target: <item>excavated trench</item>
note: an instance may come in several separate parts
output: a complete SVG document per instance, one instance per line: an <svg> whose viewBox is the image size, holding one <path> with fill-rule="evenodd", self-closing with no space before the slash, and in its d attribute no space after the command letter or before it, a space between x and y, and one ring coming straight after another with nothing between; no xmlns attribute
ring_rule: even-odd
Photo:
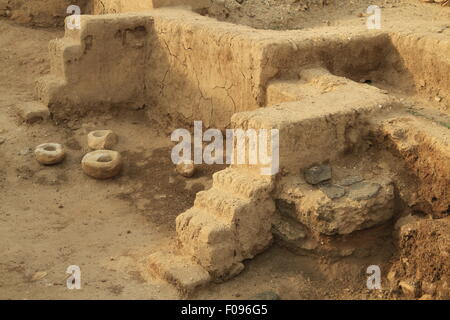
<svg viewBox="0 0 450 320"><path fill-rule="evenodd" d="M233 166L214 175L212 188L198 193L193 207L178 216L176 224L179 244L172 257L159 253L151 256L149 261L154 274L172 283L185 292L214 280L227 280L243 271L245 261L267 249L273 239L297 253L316 255L333 259L375 256L385 263L394 255L403 250L392 247L394 222L406 217L420 224L424 217L446 218L449 212L450 169L448 140L450 84L449 40L399 31L366 33L361 31L343 35L336 31L322 34L257 30L220 22L193 12L167 9L126 15L91 16L83 18L81 31L67 31L65 37L52 43L52 74L39 83L37 90L41 102L48 105L56 119L66 119L75 113L83 114L101 106L100 111L124 108L145 108L149 119L162 123L170 119L172 126L201 119L208 128L280 129L280 173L274 178L261 177L252 166ZM394 263L396 287L400 277L413 281L412 271L421 269L420 262L414 270L403 268L396 259ZM327 178L310 181L311 171L331 171ZM435 286L445 289L448 281L445 274L435 279ZM409 223L400 223L400 237L415 237L401 228ZM444 255L434 259L445 264ZM96 70L95 76L86 70Z"/></svg>

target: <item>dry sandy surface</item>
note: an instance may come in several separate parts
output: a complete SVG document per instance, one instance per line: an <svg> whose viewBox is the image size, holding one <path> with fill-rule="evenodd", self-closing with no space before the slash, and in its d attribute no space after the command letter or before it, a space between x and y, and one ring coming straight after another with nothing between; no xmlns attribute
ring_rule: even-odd
<svg viewBox="0 0 450 320"><path fill-rule="evenodd" d="M15 106L33 99L34 80L49 72L47 52L48 40L62 36L62 30L26 28L17 25L0 18L0 293L1 299L183 299L173 287L149 276L145 257L168 246L175 239L175 217L192 206L196 192L210 187L212 173L224 167L202 167L192 179L186 179L175 174L170 158L171 140L163 129L150 125L142 110L110 115L94 115L63 125L58 125L50 121L28 125L20 122L14 110ZM386 250L370 257L351 257L334 261L321 257L308 257L295 255L277 245L247 263L244 272L226 283L211 285L196 292L192 297L200 299L244 299L266 291L273 291L283 299L356 299L392 297L386 285L384 290L374 292L366 289L366 268L374 263L387 272L393 251L393 240L388 230L385 238ZM93 129L112 129L119 135L119 142L116 148L124 156L125 166L121 175L111 180L98 181L85 176L81 169L80 160L87 151L86 134ZM60 165L45 168L37 163L31 150L43 142L59 142L67 147L67 159ZM71 265L79 265L82 273L82 290L68 290L66 286L66 268Z"/></svg>
<svg viewBox="0 0 450 320"><path fill-rule="evenodd" d="M120 299L175 299L180 297L177 291L167 284L147 276L145 259L149 254L166 246L174 240L175 216L192 206L196 192L209 187L213 171L221 169L204 167L191 179L182 178L175 173L170 158L171 143L169 136L151 128L138 110L120 117L100 116L86 118L68 127L58 126L51 122L43 122L32 125L21 124L14 111L14 106L32 99L34 79L49 71L46 49L49 39L61 36L61 31L32 29L14 25L5 20L0 20L0 136L6 140L0 147L0 299L7 299ZM195 294L194 298L248 298L260 292L272 290L285 299L312 298L363 298L370 293L364 291L366 266L381 261L346 261L339 265L330 265L325 261L293 255L285 249L275 246L249 263L246 270L236 278L224 284L215 284ZM117 149L124 155L125 167L121 175L113 180L99 181L84 176L79 162L87 150L86 135L91 129L111 128L121 137ZM29 150L44 142L61 142L67 147L67 158L63 164L47 168L38 164ZM79 265L82 273L82 290L68 290L66 286L66 270L69 265ZM32 279L43 275L47 273L41 280Z"/></svg>
<svg viewBox="0 0 450 320"><path fill-rule="evenodd" d="M335 0L246 0L242 1L230 0L214 0L214 4L206 13L220 20L249 26L260 29L285 30L322 31L332 28L358 28L366 25L368 15L367 10L370 5L377 5L381 10L382 29L388 29L399 25L412 31L421 31L431 24L440 23L447 25L450 21L450 13L447 6L443 7L436 3L423 3L418 0L353 0L349 1Z"/></svg>

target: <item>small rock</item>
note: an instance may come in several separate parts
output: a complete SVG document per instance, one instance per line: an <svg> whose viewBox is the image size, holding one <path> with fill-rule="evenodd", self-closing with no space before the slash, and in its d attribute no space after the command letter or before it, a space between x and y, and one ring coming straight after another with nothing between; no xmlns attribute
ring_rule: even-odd
<svg viewBox="0 0 450 320"><path fill-rule="evenodd" d="M409 214L409 215L399 218L395 224L395 229L400 229L404 226L408 224L414 223L420 220L420 218L416 216Z"/></svg>
<svg viewBox="0 0 450 320"><path fill-rule="evenodd" d="M314 166L308 169L304 172L304 176L307 183L314 185L331 179L331 167L328 165L321 165L317 166Z"/></svg>
<svg viewBox="0 0 450 320"><path fill-rule="evenodd" d="M442 98L438 96L437 96L434 98L436 102L441 102L442 100Z"/></svg>
<svg viewBox="0 0 450 320"><path fill-rule="evenodd" d="M150 271L153 275L163 279L176 286L184 292L191 292L196 288L204 285L211 281L211 276L205 269L193 261L189 257L176 255L170 252L164 251L160 251L152 254L148 257L148 264Z"/></svg>
<svg viewBox="0 0 450 320"><path fill-rule="evenodd" d="M281 213L287 216L294 218L297 216L295 203L292 203L282 199L275 199L275 201L276 209Z"/></svg>
<svg viewBox="0 0 450 320"><path fill-rule="evenodd" d="M117 142L117 137L115 133L111 130L97 130L89 133L87 138L88 140L88 147L94 150L108 150L112 148Z"/></svg>
<svg viewBox="0 0 450 320"><path fill-rule="evenodd" d="M381 188L380 184L375 183L363 182L358 182L360 183L355 184L350 187L349 195L349 199L350 198L357 201L363 200L367 200L376 196Z"/></svg>
<svg viewBox="0 0 450 320"><path fill-rule="evenodd" d="M196 170L194 162L191 160L184 160L176 166L176 171L181 175L188 178L193 176Z"/></svg>
<svg viewBox="0 0 450 320"><path fill-rule="evenodd" d="M321 186L320 188L329 198L334 200L342 197L346 194L346 190L343 188L339 186L335 185L323 185L325 186Z"/></svg>
<svg viewBox="0 0 450 320"><path fill-rule="evenodd" d="M288 218L280 216L276 218L273 224L273 231L274 235L284 241L290 242L300 240L306 238L306 232L302 225Z"/></svg>
<svg viewBox="0 0 450 320"><path fill-rule="evenodd" d="M264 292L261 292L250 298L250 300L280 300L280 296L276 293L272 291L268 291Z"/></svg>
<svg viewBox="0 0 450 320"><path fill-rule="evenodd" d="M406 297L415 298L417 293L417 289L416 286L408 281L403 281L403 280L399 282L399 285L402 290L403 293Z"/></svg>
<svg viewBox="0 0 450 320"><path fill-rule="evenodd" d="M4 143L6 140L6 138L2 137L0 137L0 145Z"/></svg>
<svg viewBox="0 0 450 320"><path fill-rule="evenodd" d="M337 183L338 185L343 186L349 186L362 181L364 180L361 176L357 175L353 175L355 176L349 176L344 178Z"/></svg>
<svg viewBox="0 0 450 320"><path fill-rule="evenodd" d="M396 281L396 277L397 275L396 271L391 271L393 270L389 271L387 275L387 279L391 285L394 285Z"/></svg>
<svg viewBox="0 0 450 320"><path fill-rule="evenodd" d="M426 294L422 295L419 299L420 300L434 300L432 296L428 294Z"/></svg>
<svg viewBox="0 0 450 320"><path fill-rule="evenodd" d="M18 115L26 122L32 124L30 123L34 123L38 121L46 120L49 116L50 114L48 109L44 104L37 102L27 102L17 106L18 111Z"/></svg>

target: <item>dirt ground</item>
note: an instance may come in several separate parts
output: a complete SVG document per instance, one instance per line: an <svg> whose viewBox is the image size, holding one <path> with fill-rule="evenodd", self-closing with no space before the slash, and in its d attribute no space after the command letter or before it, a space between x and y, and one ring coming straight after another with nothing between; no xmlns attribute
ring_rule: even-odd
<svg viewBox="0 0 450 320"><path fill-rule="evenodd" d="M0 298L5 299L123 299L165 299L179 298L178 292L168 284L142 277L146 256L174 240L175 217L192 205L196 192L211 186L211 174L222 167L202 168L193 179L185 179L175 174L170 158L171 143L168 136L150 128L138 110L121 117L97 116L87 118L67 128L48 122L31 125L21 124L14 111L14 106L32 98L34 80L49 70L46 49L50 39L61 36L61 30L31 29L15 25L8 21L0 20L1 39L0 64L1 137L7 140L0 145L1 168L0 173L0 231L2 238L0 245ZM374 258L363 261L345 261L341 267L349 271L344 273L335 264L328 270L327 263L311 258L297 256L282 248L276 246L248 263L248 268L238 277L226 283L213 285L196 293L195 298L248 298L263 291L274 291L284 299L337 298L364 298L370 293L365 291L365 265L381 262ZM119 134L118 151L122 152L126 164L121 176L109 181L98 181L85 176L81 170L80 161L87 149L86 135L91 129L110 128ZM62 165L55 167L43 167L36 162L30 148L47 141L62 143L67 146L68 156ZM79 265L82 273L82 290L67 290L66 285L66 270L69 265ZM33 275L43 271L47 275L39 280L33 280ZM347 274L346 278L335 278L336 274Z"/></svg>
<svg viewBox="0 0 450 320"><path fill-rule="evenodd" d="M224 166L203 166L191 180L176 175L170 156L172 142L163 127L151 126L141 110L109 115L93 115L62 125L47 121L29 125L20 122L15 111L15 106L33 99L34 81L49 72L47 48L49 40L63 36L62 29L39 29L20 26L0 17L0 299L174 299L185 298L171 285L151 277L147 271L146 256L167 247L175 238L175 217L192 206L197 192L210 187L212 174ZM396 257L395 238L392 234L393 222L379 229L384 244L377 254L337 259L323 257L298 256L275 244L269 250L246 263L246 268L239 276L225 283L210 285L190 297L198 299L246 299L267 291L276 293L283 299L380 299L404 297L391 290L386 277L392 261ZM313 27L319 13L312 3L310 15L306 15L305 0L292 4L299 7L298 14L291 15L281 6L295 1L280 1L274 11L260 3L273 4L274 1L247 0L240 9L233 7L226 13L216 8L209 13L223 20L245 24L260 28L291 29ZM121 174L112 180L98 181L84 175L79 162L88 149L85 135L93 129L113 129L120 138L116 150L123 154L125 166ZM61 165L49 167L40 166L33 157L33 147L45 142L63 143L67 149L67 158ZM366 268L371 265L380 265L382 273L382 290L369 291L366 287ZM71 264L81 267L82 290L67 290L66 285L66 270ZM395 12L400 16L406 10L417 15L419 21L411 26L418 28L426 21L413 1ZM322 21L324 27L341 23L334 19L348 7L329 5L334 8ZM437 20L445 22L450 28L449 11L440 11L436 5ZM357 9L347 14L355 19L348 23L360 24L362 20ZM398 273L412 275L416 269L397 266ZM258 20L251 20L252 12L256 7L262 10ZM395 8L396 1L383 1L384 5ZM413 249L406 249L400 253L410 255ZM429 245L426 239L420 238L422 245Z"/></svg>
<svg viewBox="0 0 450 320"><path fill-rule="evenodd" d="M212 1L215 3L206 13L220 20L249 26L260 29L287 30L304 30L319 29L325 27L346 28L357 27L365 24L368 15L366 11L369 5L377 5L382 11L382 24L385 29L400 22L412 30L419 30L430 22L430 15L432 22L449 23L449 12L437 4L424 3L414 0L354 0L350 1L328 0L247 0L243 1L225 0L223 1ZM408 15L408 22L401 18Z"/></svg>

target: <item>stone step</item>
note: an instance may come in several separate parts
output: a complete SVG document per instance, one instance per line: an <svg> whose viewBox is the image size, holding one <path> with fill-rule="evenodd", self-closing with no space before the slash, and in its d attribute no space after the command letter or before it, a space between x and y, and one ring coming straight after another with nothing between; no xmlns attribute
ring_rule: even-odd
<svg viewBox="0 0 450 320"><path fill-rule="evenodd" d="M28 102L24 102L16 105L15 107L17 111L18 116L24 121L28 123L34 123L38 121L42 121L48 119L50 114L47 106L41 102L35 101Z"/></svg>
<svg viewBox="0 0 450 320"><path fill-rule="evenodd" d="M287 102L254 110L233 114L231 127L244 130L275 129L279 130L279 167L286 172L297 172L313 165L335 160L347 152L364 143L364 138L367 134L368 122L377 115L390 113L395 108L400 108L401 104L392 97L384 93L380 89L367 85L350 81L341 83L330 82L331 89L327 91L327 82L316 85L312 83L305 86L324 90L323 94L308 96L300 101ZM257 165L249 165L245 167L254 167L258 169Z"/></svg>
<svg viewBox="0 0 450 320"><path fill-rule="evenodd" d="M209 213L221 219L227 223L232 223L251 206L256 204L249 199L240 197L235 194L214 187L209 190L198 192L194 204L195 207L205 209Z"/></svg>
<svg viewBox="0 0 450 320"><path fill-rule="evenodd" d="M175 286L184 293L188 293L199 287L208 283L211 281L211 277L205 269L193 261L191 257L179 255L171 252L160 251L149 256L148 263L150 270L153 275L166 281Z"/></svg>
<svg viewBox="0 0 450 320"><path fill-rule="evenodd" d="M252 173L248 170L244 170L229 168L216 172L213 176L213 186L220 189L249 198L256 199L266 198L268 194L273 188L273 182L270 177L258 175L259 174Z"/></svg>
<svg viewBox="0 0 450 320"><path fill-rule="evenodd" d="M181 214L176 218L176 227L178 239L186 253L190 255L206 269L211 272L223 274L233 266L238 258L236 251L237 243L231 226L226 224L222 221L204 210L194 207Z"/></svg>

